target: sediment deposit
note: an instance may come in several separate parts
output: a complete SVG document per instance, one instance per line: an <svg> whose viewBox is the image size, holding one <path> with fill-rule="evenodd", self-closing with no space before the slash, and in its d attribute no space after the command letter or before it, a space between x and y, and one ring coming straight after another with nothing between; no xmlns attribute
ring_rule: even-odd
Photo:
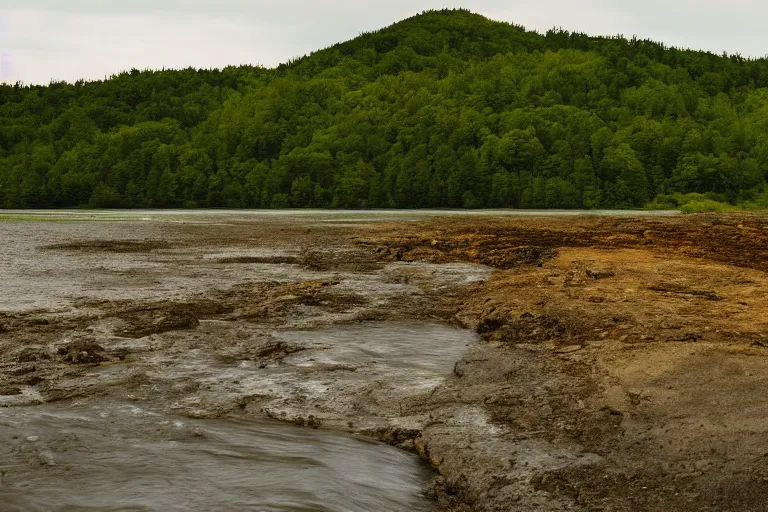
<svg viewBox="0 0 768 512"><path fill-rule="evenodd" d="M412 219L330 223L307 217L221 217L172 222L1 222L4 292L0 305L0 405L10 407L44 403L81 404L94 400L132 401L193 418L268 417L306 426L371 436L424 455L436 468L432 495L442 509L459 511L552 510L763 510L768 486L768 394L768 218L758 215L713 215L658 217L573 217L417 216Z"/></svg>

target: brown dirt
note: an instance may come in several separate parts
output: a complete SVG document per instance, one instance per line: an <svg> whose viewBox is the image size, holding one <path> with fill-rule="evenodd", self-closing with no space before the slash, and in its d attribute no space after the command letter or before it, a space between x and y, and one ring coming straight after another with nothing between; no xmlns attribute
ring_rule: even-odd
<svg viewBox="0 0 768 512"><path fill-rule="evenodd" d="M666 219L520 219L454 223L448 229L438 222L360 240L389 259L444 261L456 258L492 264L503 270L465 296L455 317L487 341L457 364L454 378L433 394L430 406L436 408L436 425L424 428L419 447L440 468L440 502L456 510L713 510L766 511L768 438L768 349L768 219L762 216L688 216ZM468 403L479 406L498 430L494 433L454 421ZM537 443L540 461L531 461L529 444ZM591 455L587 464L574 454Z"/></svg>

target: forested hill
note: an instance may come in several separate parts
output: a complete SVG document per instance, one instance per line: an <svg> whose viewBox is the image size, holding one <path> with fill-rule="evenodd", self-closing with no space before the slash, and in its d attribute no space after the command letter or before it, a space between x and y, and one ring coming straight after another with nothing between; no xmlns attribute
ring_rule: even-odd
<svg viewBox="0 0 768 512"><path fill-rule="evenodd" d="M668 206L691 197L768 206L768 61L669 48L660 43L553 31L543 35L461 10L429 12L272 69L241 67L221 70L131 71L104 81L42 86L0 85L0 207L258 207L418 208L423 207L605 208L644 206L655 199Z"/></svg>

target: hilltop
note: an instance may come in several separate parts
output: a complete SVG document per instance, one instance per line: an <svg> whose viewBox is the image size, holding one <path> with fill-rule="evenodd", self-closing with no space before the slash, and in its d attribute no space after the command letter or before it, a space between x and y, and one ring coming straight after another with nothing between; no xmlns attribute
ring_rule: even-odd
<svg viewBox="0 0 768 512"><path fill-rule="evenodd" d="M130 71L102 81L42 86L0 85L0 206L8 208L41 207L251 207L418 208L422 207L613 208L678 205L687 201L705 207L722 203L768 206L765 183L768 166L768 141L765 137L768 109L768 61L673 48L648 40L591 36L554 29L543 35L459 9L428 12L271 69L248 66L211 70Z"/></svg>

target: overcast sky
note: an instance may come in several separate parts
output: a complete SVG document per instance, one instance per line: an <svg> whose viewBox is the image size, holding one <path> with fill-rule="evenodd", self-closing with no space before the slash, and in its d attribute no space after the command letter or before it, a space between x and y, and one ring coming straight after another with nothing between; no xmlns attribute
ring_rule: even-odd
<svg viewBox="0 0 768 512"><path fill-rule="evenodd" d="M389 0L372 2L350 0L2 0L0 7L0 81L48 84L51 79L97 79L132 68L222 67L229 64L257 64L271 67L289 59L389 24L427 9L450 7L464 7L494 19L517 23L541 31L555 26L595 34L621 34L664 41L672 45L752 56L765 56L768 52L768 32L764 29L768 14L768 2L755 0L594 0L586 2L567 0Z"/></svg>

